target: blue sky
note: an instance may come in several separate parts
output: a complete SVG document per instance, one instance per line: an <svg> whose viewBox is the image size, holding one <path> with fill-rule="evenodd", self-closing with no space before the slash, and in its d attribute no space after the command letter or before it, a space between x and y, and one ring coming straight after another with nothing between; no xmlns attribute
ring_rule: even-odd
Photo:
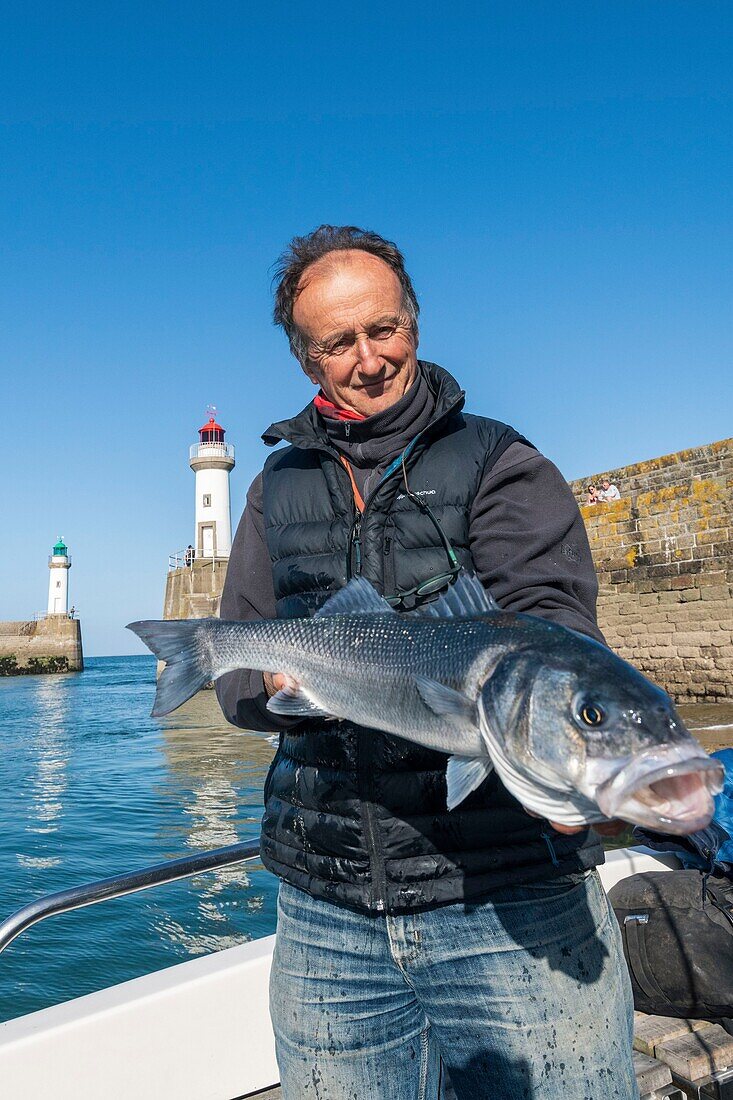
<svg viewBox="0 0 733 1100"><path fill-rule="evenodd" d="M60 532L72 551L71 598L82 614L87 654L139 652L124 623L161 614L167 555L192 539L194 480L186 459L208 403L215 404L237 452L231 498L236 523L249 483L264 459L260 431L306 404L312 391L271 322L270 267L290 237L326 221L371 227L401 244L422 303L421 353L451 369L468 391L470 409L513 422L571 478L731 435L731 166L731 24L729 3L625 0L373 5L271 3L38 5L6 15L0 50L0 360L4 399L4 581L0 590L0 618L25 618L47 602L47 553Z"/></svg>

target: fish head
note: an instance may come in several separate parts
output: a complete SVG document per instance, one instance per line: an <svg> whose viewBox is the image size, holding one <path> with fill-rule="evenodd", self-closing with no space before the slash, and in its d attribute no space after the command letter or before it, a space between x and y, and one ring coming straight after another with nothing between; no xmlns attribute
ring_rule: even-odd
<svg viewBox="0 0 733 1100"><path fill-rule="evenodd" d="M483 725L500 742L503 752L539 783L563 791L577 790L596 805L607 818L617 818L663 832L686 835L709 825L714 811L713 796L722 789L724 770L720 762L710 758L686 728L668 695L603 645L578 636L575 643L548 654L529 649L506 654L481 688L479 711Z"/></svg>

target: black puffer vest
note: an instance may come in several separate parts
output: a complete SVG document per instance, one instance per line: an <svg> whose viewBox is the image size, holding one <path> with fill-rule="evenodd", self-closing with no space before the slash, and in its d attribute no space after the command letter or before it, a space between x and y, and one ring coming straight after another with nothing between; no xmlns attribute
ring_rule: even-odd
<svg viewBox="0 0 733 1100"><path fill-rule="evenodd" d="M283 733L265 786L262 855L268 869L310 894L369 913L393 913L474 898L498 886L577 871L602 861L597 837L588 831L568 838L554 833L547 824L529 816L493 774L450 814L446 808L446 756L397 737L343 722L311 719ZM312 405L297 417L272 427L263 437L270 445L284 439L292 445L270 456L263 473L264 518L279 618L311 614L354 573L361 573L386 597L410 590L448 569L447 554L432 523L405 494L400 462L393 463L365 503L363 516L357 515L350 480ZM409 488L428 502L463 566L470 567L469 520L471 505L483 477L510 443L522 438L506 424L462 413L464 395L451 375L433 364L420 364L437 399L430 426L409 446Z"/></svg>

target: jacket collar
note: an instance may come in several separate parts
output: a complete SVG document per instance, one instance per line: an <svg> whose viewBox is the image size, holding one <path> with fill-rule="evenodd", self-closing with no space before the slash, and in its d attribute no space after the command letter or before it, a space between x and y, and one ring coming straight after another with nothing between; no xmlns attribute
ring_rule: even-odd
<svg viewBox="0 0 733 1100"><path fill-rule="evenodd" d="M283 441L302 449L323 448L331 449L331 445L319 414L312 401L293 418L272 424L261 436L266 445L274 446ZM418 367L424 374L431 390L435 396L435 411L428 428L432 428L448 416L461 410L465 402L465 394L451 374L440 366L427 361L418 360Z"/></svg>

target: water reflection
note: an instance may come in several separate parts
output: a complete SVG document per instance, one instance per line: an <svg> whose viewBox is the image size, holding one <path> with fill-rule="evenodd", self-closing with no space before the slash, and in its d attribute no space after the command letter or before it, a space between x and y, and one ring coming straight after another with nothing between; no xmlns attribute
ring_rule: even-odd
<svg viewBox="0 0 733 1100"><path fill-rule="evenodd" d="M201 692L162 723L161 747L167 766L167 785L163 797L179 799L182 807L182 826L177 829L175 850L180 850L181 831L186 847L204 851L259 836L262 784L274 750L264 737L229 726L222 717L214 692ZM196 893L197 912L203 928L192 932L166 914L158 920L159 931L181 946L190 954L222 949L250 938L247 934L231 930L233 917L262 908L262 894L251 894L251 880L246 865L206 873L191 881ZM165 839L172 839L170 828Z"/></svg>
<svg viewBox="0 0 733 1100"><path fill-rule="evenodd" d="M48 841L40 840L32 844L33 852L17 852L17 859L22 867L45 869L60 865L62 858L49 852L51 834L58 833L64 810L63 797L67 788L67 771L70 750L68 732L69 699L65 677L47 676L38 679L35 689L36 723L38 732L34 742L36 753L35 767L28 776L29 800L25 832L37 837L48 837Z"/></svg>

